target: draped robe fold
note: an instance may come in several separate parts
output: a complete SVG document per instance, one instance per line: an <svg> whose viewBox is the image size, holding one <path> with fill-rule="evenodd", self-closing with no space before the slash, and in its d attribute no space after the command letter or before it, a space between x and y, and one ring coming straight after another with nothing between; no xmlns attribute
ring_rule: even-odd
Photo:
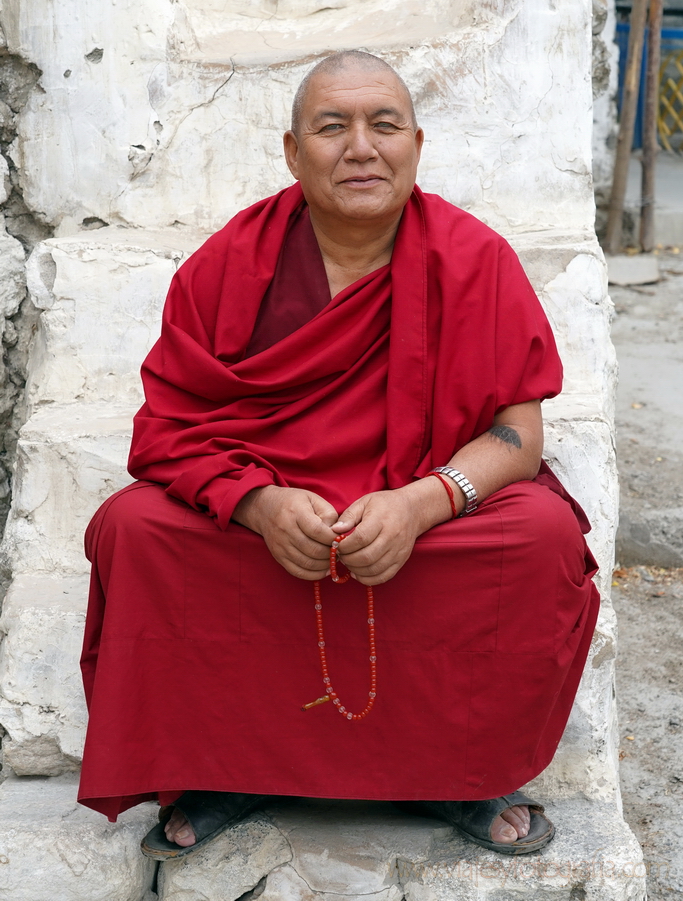
<svg viewBox="0 0 683 901"><path fill-rule="evenodd" d="M238 215L180 268L169 291L160 338L142 367L146 401L136 418L129 470L139 481L107 501L92 520L85 542L93 567L82 667L90 714L79 799L111 817L148 797L168 801L188 788L326 797L381 799L482 799L511 792L538 774L551 760L569 716L597 616L598 596L591 579L596 567L585 543L586 518L545 465L536 480L515 483L487 498L473 515L437 526L421 537L403 570L375 591L379 697L366 720L349 724L329 703L303 713L300 705L322 694L311 583L291 577L274 561L260 537L230 520L234 507L249 490L269 484L307 488L329 500L339 512L364 493L404 485L448 461L455 451L491 427L494 415L512 404L555 395L561 388L561 368L548 322L513 252L502 238L466 213L416 188L403 214L390 264L363 278L333 298L309 321L269 347L248 355L264 296L271 285L288 229L304 203L297 184ZM340 587L323 581L328 658L335 689L351 711L365 707L368 685L365 591L354 581Z"/></svg>

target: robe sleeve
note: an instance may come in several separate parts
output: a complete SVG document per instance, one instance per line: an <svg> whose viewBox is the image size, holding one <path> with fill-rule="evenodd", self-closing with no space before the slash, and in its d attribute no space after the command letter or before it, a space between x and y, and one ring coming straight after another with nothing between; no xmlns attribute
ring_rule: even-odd
<svg viewBox="0 0 683 901"><path fill-rule="evenodd" d="M235 506L244 495L254 488L272 484L286 485L285 481L268 462L239 439L239 427L231 437L230 420L235 418L234 407L240 395L239 379L230 371L233 360L218 357L215 351L217 322L225 281L225 257L219 233L182 266L173 278L164 309L161 336L144 361L141 372L146 401L135 417L128 469L133 478L153 481L165 484L167 493L214 517L221 528L226 529ZM249 309L241 311L236 323L235 359L239 358L240 346L251 332L244 322L250 315Z"/></svg>

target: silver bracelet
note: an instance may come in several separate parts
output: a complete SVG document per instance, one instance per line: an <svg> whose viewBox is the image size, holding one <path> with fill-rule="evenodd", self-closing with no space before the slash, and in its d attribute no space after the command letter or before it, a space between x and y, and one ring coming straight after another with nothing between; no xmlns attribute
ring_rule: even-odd
<svg viewBox="0 0 683 901"><path fill-rule="evenodd" d="M463 516L472 512L477 509L477 492L469 480L459 471L451 467L446 466L434 467L431 471L437 473L441 473L452 479L458 486L464 494L466 501L465 509L458 516Z"/></svg>

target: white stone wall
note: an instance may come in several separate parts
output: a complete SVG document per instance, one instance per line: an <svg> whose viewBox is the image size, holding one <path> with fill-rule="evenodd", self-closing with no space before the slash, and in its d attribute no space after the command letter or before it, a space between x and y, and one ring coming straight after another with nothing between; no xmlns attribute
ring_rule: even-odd
<svg viewBox="0 0 683 901"><path fill-rule="evenodd" d="M12 508L1 553L14 578L0 619L0 719L5 763L21 775L58 775L78 767L85 719L76 661L86 595L87 566L82 554L82 530L101 500L130 479L124 471L131 417L140 400L138 365L156 337L164 294L175 268L209 233L246 205L291 183L279 149L295 87L315 59L333 49L355 47L376 52L395 66L412 89L426 140L418 182L483 219L512 240L548 312L566 365L566 393L546 405L546 456L595 522L590 542L603 567L599 581L606 599L577 703L556 759L534 786L549 801L588 800L619 820L613 691L614 623L608 598L617 506L613 435L614 356L608 333L609 312L604 263L593 229L591 52L592 0L161 0L2 0L0 19L9 51L39 66L41 90L32 91L17 120L18 135L9 150L25 202L56 235L36 247L28 266L28 289L41 318L29 366L27 417L19 445ZM208 897L186 892L170 871L162 887L165 898ZM275 898L278 879L291 888L301 878L284 865L267 889ZM437 898L416 889L406 898ZM627 897L610 888L603 897Z"/></svg>

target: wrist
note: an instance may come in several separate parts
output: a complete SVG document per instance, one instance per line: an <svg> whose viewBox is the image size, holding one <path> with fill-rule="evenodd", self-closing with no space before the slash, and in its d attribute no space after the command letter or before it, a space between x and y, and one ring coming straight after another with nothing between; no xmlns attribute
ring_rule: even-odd
<svg viewBox="0 0 683 901"><path fill-rule="evenodd" d="M464 474L450 466L440 466L433 469L428 475L437 476L443 483L450 497L452 489L457 489L457 496L454 491L452 496L454 500L453 509L454 516L461 516L474 512L478 505L478 497L476 489ZM465 503L459 503L456 497L460 498Z"/></svg>
<svg viewBox="0 0 683 901"><path fill-rule="evenodd" d="M272 499L272 495L282 489L274 484L255 488L250 491L239 501L234 510L231 518L236 522L250 529L258 534L263 534L262 523L263 511Z"/></svg>
<svg viewBox="0 0 683 901"><path fill-rule="evenodd" d="M417 534L422 534L437 525L451 519L453 515L448 497L444 488L436 478L421 478L398 490L406 494L411 508L411 515L416 519L417 529Z"/></svg>

